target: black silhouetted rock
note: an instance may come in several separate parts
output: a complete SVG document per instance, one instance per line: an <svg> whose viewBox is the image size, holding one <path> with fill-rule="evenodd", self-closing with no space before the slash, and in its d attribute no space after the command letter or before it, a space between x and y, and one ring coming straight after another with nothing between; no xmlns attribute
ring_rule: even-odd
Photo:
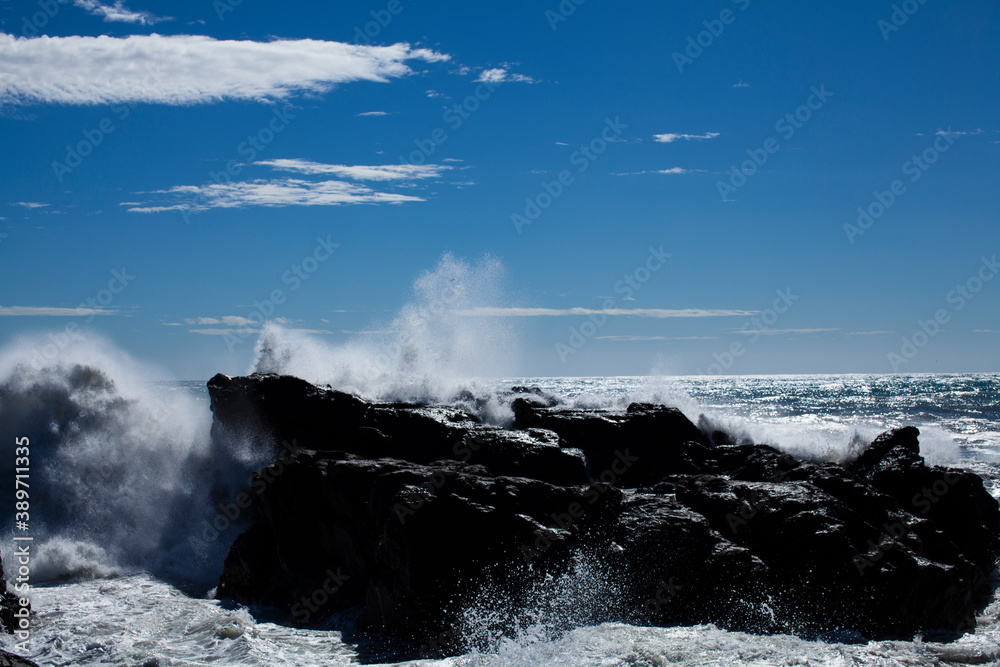
<svg viewBox="0 0 1000 667"><path fill-rule="evenodd" d="M515 417L514 428L521 429L532 427L555 431L569 446L581 449L589 461L591 474L597 480L612 468L622 449L627 447L632 454L642 459L642 465L630 468L617 482L622 485L633 486L655 482L665 475L680 472L695 472L684 459L684 444L692 442L710 446L710 440L677 409L645 403L632 403L623 414L592 410L546 408L520 397L511 404Z"/></svg>
<svg viewBox="0 0 1000 667"><path fill-rule="evenodd" d="M5 579L2 560L0 560L0 586L3 590L0 594L0 630L7 633L12 634L19 628L19 620L14 614L21 609L18 596L9 590ZM0 667L38 667L36 663L13 653L0 649Z"/></svg>
<svg viewBox="0 0 1000 667"><path fill-rule="evenodd" d="M918 430L914 427L905 427L881 434L859 458L848 467L850 471L869 482L879 490L895 498L903 510L913 515L927 519L948 536L971 561L988 570L992 567L1000 550L1000 519L997 512L997 501L988 493L984 492L982 480L973 472L926 465L919 453Z"/></svg>
<svg viewBox="0 0 1000 667"><path fill-rule="evenodd" d="M481 425L471 414L449 408L373 403L290 378L258 374L247 378L215 377L210 383L217 435L255 432L301 444L277 476L270 476L255 507L252 527L233 543L218 589L219 597L276 608L292 623L337 622L347 630L397 642L397 657L463 651L460 620L482 590L500 591L509 604L531 607L534 595L584 557L598 569L609 592L590 620L660 625L713 623L729 629L816 634L849 631L869 638L910 637L919 632L961 633L975 628L974 614L993 592L987 580L997 558L998 506L975 474L924 465L913 428L884 433L849 466L806 463L766 445L731 444L735 438L708 437L676 409L636 403L623 412L559 409L523 395L514 401L515 429Z"/></svg>
<svg viewBox="0 0 1000 667"><path fill-rule="evenodd" d="M7 633L12 634L17 626L18 620L14 614L21 608L19 604L19 597L10 590L5 577L4 572L2 559L0 559L0 630Z"/></svg>
<svg viewBox="0 0 1000 667"><path fill-rule="evenodd" d="M305 448L320 451L342 451L369 458L386 457L427 464L443 460L474 460L495 474L527 477L559 484L582 484L587 482L585 459L579 451L560 446L559 438L553 433L539 429L514 431L481 424L474 415L457 409L398 403L370 403L346 393L317 387L297 378L267 374L233 378L219 374L208 382L214 416L213 435L261 436L286 445L286 449Z"/></svg>
<svg viewBox="0 0 1000 667"><path fill-rule="evenodd" d="M39 667L35 662L12 653L0 649L0 667Z"/></svg>

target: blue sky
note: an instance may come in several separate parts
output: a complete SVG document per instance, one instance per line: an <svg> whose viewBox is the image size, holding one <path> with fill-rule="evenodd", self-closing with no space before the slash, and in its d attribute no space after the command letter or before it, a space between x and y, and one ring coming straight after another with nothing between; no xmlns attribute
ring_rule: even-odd
<svg viewBox="0 0 1000 667"><path fill-rule="evenodd" d="M487 331L508 327L521 341L510 375L1000 371L1000 283L994 258L1000 250L1000 82L1000 7L991 2L766 3L755 0L684 3L520 2L492 3L393 1L273 5L247 0L183 2L11 1L0 6L0 118L5 156L0 171L0 337L101 334L136 356L157 360L184 379L248 369L261 314L335 345L386 330L422 273L433 270L447 253L474 266L492 256L505 267L498 284L453 313ZM273 310L261 305L277 289L283 297Z"/></svg>

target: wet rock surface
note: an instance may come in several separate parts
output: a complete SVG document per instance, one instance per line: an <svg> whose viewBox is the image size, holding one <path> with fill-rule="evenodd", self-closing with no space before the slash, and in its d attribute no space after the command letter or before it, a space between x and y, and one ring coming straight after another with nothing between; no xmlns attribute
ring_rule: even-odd
<svg viewBox="0 0 1000 667"><path fill-rule="evenodd" d="M566 574L581 558L592 564L604 602L589 620L658 625L713 623L729 629L874 638L909 637L922 632L946 639L975 628L975 613L993 594L988 579L997 559L1000 511L979 477L970 472L927 466L919 454L918 429L909 427L886 432L849 465L805 463L766 445L728 444L736 440L702 431L674 408L633 402L624 413L561 409L541 392L515 387L514 424L508 429L481 424L473 415L453 408L371 402L289 377L270 375L231 378L220 375L209 381L216 437L254 434L294 452L257 476L252 526L232 544L218 590L219 597L275 609L287 623L333 623L358 635L396 641L397 655L426 655L462 651L462 614L489 589L509 604L529 606L541 583Z"/></svg>

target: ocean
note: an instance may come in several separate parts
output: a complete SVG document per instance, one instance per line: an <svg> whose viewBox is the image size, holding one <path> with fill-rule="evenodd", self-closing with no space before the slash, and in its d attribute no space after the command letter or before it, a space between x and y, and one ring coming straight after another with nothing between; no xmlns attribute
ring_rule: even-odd
<svg viewBox="0 0 1000 667"><path fill-rule="evenodd" d="M212 442L208 395L203 382L151 382L144 366L104 342L95 342L42 367L31 367L24 347L0 352L0 422L5 430L32 438L33 617L28 656L43 665L356 665L364 655L334 628L295 629L271 623L265 610L243 608L211 598L228 548L245 524L212 527L213 507L268 461L256 442ZM358 373L303 372L286 356L278 360L266 341L260 344L255 369L295 371L316 383L326 377L369 398L421 400L462 406L486 421L503 423L511 418L501 390L516 385L535 385L560 397L566 406L623 409L633 400L655 401L678 407L694 421L726 428L744 440L770 444L807 460L841 461L886 429L912 423L920 428L921 451L929 462L971 469L982 475L994 496L1000 496L1000 374L724 376L551 378L527 377L477 381L410 379L404 384L358 384ZM483 621L466 654L444 660L424 660L405 664L446 665L1000 665L1000 605L995 602L982 611L976 631L946 645L921 639L867 642L845 637L838 641L792 636L757 636L708 626L657 628L612 623L571 627L552 610L586 607L602 594L601 575L582 566L568 580L554 581L535 604L525 607L516 636L489 636L490 600L468 614ZM12 524L0 544L10 577ZM190 545L192 536L211 537L208 552L194 553ZM13 651L15 639L3 634L0 646ZM0 466L12 474L13 460Z"/></svg>

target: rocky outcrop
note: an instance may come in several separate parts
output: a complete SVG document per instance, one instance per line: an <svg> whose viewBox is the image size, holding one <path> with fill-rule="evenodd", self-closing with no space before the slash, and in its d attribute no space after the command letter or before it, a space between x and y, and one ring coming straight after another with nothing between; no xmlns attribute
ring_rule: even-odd
<svg viewBox="0 0 1000 667"><path fill-rule="evenodd" d="M295 444L294 453L252 480L258 492L252 527L233 543L218 589L219 597L275 608L291 623L336 622L355 633L394 640L401 656L462 651L462 612L490 590L496 605L532 607L532 596L583 558L594 565L607 592L591 621L615 620L654 625L710 623L757 632L856 633L869 638L910 637L919 632L937 632L945 638L974 628L975 614L993 592L986 578L996 564L1000 518L997 503L972 473L927 466L919 455L916 428L886 432L849 466L808 464L764 445L737 445L718 434L707 436L675 409L634 403L623 413L561 409L533 392L518 388L513 429L481 425L473 415L450 408L374 403L287 377L256 375L246 378L215 377L209 382L217 437L254 433Z"/></svg>
<svg viewBox="0 0 1000 667"><path fill-rule="evenodd" d="M514 431L480 424L472 414L452 408L393 403L389 404L370 403L346 393L316 387L300 379L288 376L258 375L247 378L232 378L217 374L208 384L214 417L213 436L263 436L284 445L286 449L310 448L322 451L340 451L368 458L391 458L425 464L443 460L468 460L475 452L477 464L484 466L494 475L522 476L558 484L582 484L587 482L586 461L581 452L561 447L557 437L551 432L531 429Z"/></svg>
<svg viewBox="0 0 1000 667"><path fill-rule="evenodd" d="M8 588L4 574L2 559L0 559L0 630L7 633L13 633L17 623L17 620L14 615L19 608L18 597L11 592Z"/></svg>
<svg viewBox="0 0 1000 667"><path fill-rule="evenodd" d="M37 663L12 653L0 649L0 667L38 667Z"/></svg>
<svg viewBox="0 0 1000 667"><path fill-rule="evenodd" d="M14 614L21 608L18 602L19 598L9 590L5 579L2 560L0 560L0 586L2 590L0 594L0 630L7 633L13 634L17 626L18 620ZM38 667L37 664L16 654L0 649L0 667Z"/></svg>

